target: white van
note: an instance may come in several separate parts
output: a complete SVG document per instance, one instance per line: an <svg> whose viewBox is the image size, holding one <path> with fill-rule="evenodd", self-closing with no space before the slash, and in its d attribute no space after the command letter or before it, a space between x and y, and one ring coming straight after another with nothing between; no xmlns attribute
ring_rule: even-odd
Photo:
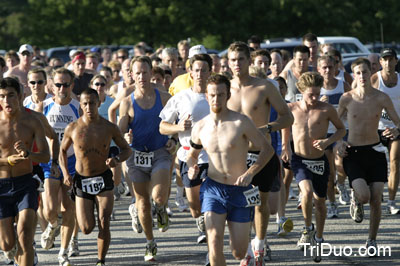
<svg viewBox="0 0 400 266"><path fill-rule="evenodd" d="M370 52L357 38L353 37L334 36L330 36L328 37L318 37L318 40L319 44L330 43L340 52L343 58L350 57L348 56L353 57L358 55L361 56L365 56L366 54L370 54Z"/></svg>

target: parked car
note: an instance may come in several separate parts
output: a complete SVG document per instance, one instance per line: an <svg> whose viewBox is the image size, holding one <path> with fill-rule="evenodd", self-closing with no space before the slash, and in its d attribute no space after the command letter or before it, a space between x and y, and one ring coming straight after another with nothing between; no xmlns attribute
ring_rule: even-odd
<svg viewBox="0 0 400 266"><path fill-rule="evenodd" d="M326 37L318 37L318 40L319 44L329 43L333 45L341 54L343 58L350 57L359 56L363 56L366 54L370 54L370 52L358 39L354 37L334 36L328 36Z"/></svg>
<svg viewBox="0 0 400 266"><path fill-rule="evenodd" d="M394 49L397 53L398 54L400 54L400 44L394 43L385 43L383 44L379 42L374 42L376 43L370 43L365 45L370 51L372 53L380 53L383 48L390 48Z"/></svg>

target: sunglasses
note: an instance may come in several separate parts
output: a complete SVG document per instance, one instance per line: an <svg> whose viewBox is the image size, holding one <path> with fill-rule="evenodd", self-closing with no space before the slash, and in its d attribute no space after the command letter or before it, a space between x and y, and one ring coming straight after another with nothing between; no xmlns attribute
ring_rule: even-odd
<svg viewBox="0 0 400 266"><path fill-rule="evenodd" d="M118 59L125 59L127 57L125 56L117 56Z"/></svg>
<svg viewBox="0 0 400 266"><path fill-rule="evenodd" d="M99 83L97 82L93 84L96 86L102 86L102 87L106 85L105 83Z"/></svg>
<svg viewBox="0 0 400 266"><path fill-rule="evenodd" d="M68 87L72 84L70 83L55 83L54 85L58 88L63 87L61 86L65 87Z"/></svg>
<svg viewBox="0 0 400 266"><path fill-rule="evenodd" d="M114 70L111 72L118 73L121 71L119 70Z"/></svg>
<svg viewBox="0 0 400 266"><path fill-rule="evenodd" d="M32 85L36 85L36 84L40 85L44 84L44 80L39 80L37 81L30 81L28 82Z"/></svg>

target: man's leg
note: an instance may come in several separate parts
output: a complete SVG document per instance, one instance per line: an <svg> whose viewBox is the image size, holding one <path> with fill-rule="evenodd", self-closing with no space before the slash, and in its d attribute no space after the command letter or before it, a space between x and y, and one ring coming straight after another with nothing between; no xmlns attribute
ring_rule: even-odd
<svg viewBox="0 0 400 266"><path fill-rule="evenodd" d="M133 182L133 186L136 199L136 206L138 213L140 222L142 226L147 240L153 240L152 224L153 225L151 212L150 191L150 181L146 182Z"/></svg>
<svg viewBox="0 0 400 266"><path fill-rule="evenodd" d="M75 220L75 204L70 198L66 192L70 189L64 185L62 185L62 189L61 194L62 192L62 198L61 211L63 219L62 221L61 232L61 239L60 254L62 255L66 254L66 251L68 248L69 243L74 230Z"/></svg>
<svg viewBox="0 0 400 266"><path fill-rule="evenodd" d="M59 180L54 179L50 178L46 178L44 184L44 192L42 193L43 211L43 215L46 220L51 224L55 225L56 221L57 222L59 206L60 206L59 197L58 197L61 184L61 181Z"/></svg>
<svg viewBox="0 0 400 266"><path fill-rule="evenodd" d="M223 252L224 240L224 231L226 218L227 214L219 214L212 212L205 212L205 220L207 236L208 242L209 258L211 266L226 266L226 263ZM248 240L248 230L246 231L247 235L246 239ZM243 242L246 247L248 241L247 242ZM246 248L244 249L246 252Z"/></svg>
<svg viewBox="0 0 400 266"><path fill-rule="evenodd" d="M7 252L13 249L17 241L14 229L14 217L9 217L1 219L0 220L0 249Z"/></svg>
<svg viewBox="0 0 400 266"><path fill-rule="evenodd" d="M266 235L269 219L270 213L268 203L269 193L267 192L261 192L260 190L260 195L261 205L255 207L255 217L254 222L255 226L256 236L259 240L264 240Z"/></svg>
<svg viewBox="0 0 400 266"><path fill-rule="evenodd" d="M324 228L326 216L327 211L325 202L326 200L325 196L324 198L318 197L314 192L314 200L316 212L315 214L316 216L316 237L320 239L323 235Z"/></svg>
<svg viewBox="0 0 400 266"><path fill-rule="evenodd" d="M302 180L299 184L300 189L302 197L301 199L302 211L306 227L310 227L312 224L312 214L313 202L312 200L313 196L313 192L312 181L310 180Z"/></svg>
<svg viewBox="0 0 400 266"><path fill-rule="evenodd" d="M98 260L105 260L106 255L108 251L111 239L110 228L110 219L114 203L113 192L111 189L110 191L106 191L96 196L96 198L98 209L98 220L99 232L97 241L98 247Z"/></svg>
<svg viewBox="0 0 400 266"><path fill-rule="evenodd" d="M376 240L376 238L378 231L381 218L381 205L382 195L384 187L384 183L382 182L375 182L370 184L371 197L370 202L370 213L369 234L369 239Z"/></svg>
<svg viewBox="0 0 400 266"><path fill-rule="evenodd" d="M94 203L92 200L81 197L76 196L75 198L76 214L76 220L80 229L81 229L82 233L86 234L90 234L93 230L96 224L95 222L94 211Z"/></svg>
<svg viewBox="0 0 400 266"><path fill-rule="evenodd" d="M169 169L160 169L160 170L152 174L151 179L152 197L154 201L155 204L159 206L164 206L167 204L169 191L170 183L170 176Z"/></svg>
<svg viewBox="0 0 400 266"><path fill-rule="evenodd" d="M368 203L370 200L370 191L369 187L366 182L365 179L361 178L358 178L352 181L352 185L355 195L355 196L359 203L364 204Z"/></svg>
<svg viewBox="0 0 400 266"><path fill-rule="evenodd" d="M246 254L247 248L247 244L249 240L249 234L251 227L252 222L243 223L228 221L228 225L230 234L230 244L232 252L232 256L233 255L235 259L240 260L244 258Z"/></svg>
<svg viewBox="0 0 400 266"><path fill-rule="evenodd" d="M185 188L186 194L186 196L188 200L190 208L190 211L193 218L198 218L201 214L200 194L200 185L197 186L188 188Z"/></svg>
<svg viewBox="0 0 400 266"><path fill-rule="evenodd" d="M395 200L396 194L398 190L400 173L400 140L390 141L389 147L390 167L390 174L388 180L388 190L389 198L388 205L390 201L394 202Z"/></svg>
<svg viewBox="0 0 400 266"><path fill-rule="evenodd" d="M17 232L19 245L17 253L17 259L18 265L23 266L31 266L33 263L34 256L33 243L36 226L36 218L35 220L36 212L32 209L25 209L20 211L18 217L17 228ZM14 230L11 231L14 232Z"/></svg>
<svg viewBox="0 0 400 266"><path fill-rule="evenodd" d="M285 168L284 167L284 171L283 182L285 186L286 192L286 204L288 200L288 199L290 192L289 194L291 184L293 180L294 174L293 176L293 171L289 169Z"/></svg>

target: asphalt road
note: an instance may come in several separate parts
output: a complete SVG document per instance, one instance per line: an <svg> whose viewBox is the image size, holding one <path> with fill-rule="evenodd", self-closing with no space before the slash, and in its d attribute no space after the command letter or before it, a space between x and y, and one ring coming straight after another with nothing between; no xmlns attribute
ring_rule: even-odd
<svg viewBox="0 0 400 266"><path fill-rule="evenodd" d="M155 229L155 237L158 244L157 263L145 263L143 259L145 248L144 234L134 233L131 228L131 220L128 211L129 197L124 197L119 201L115 201L116 221L111 221L112 242L107 256L106 265L197 265L203 265L207 249L205 244L198 245L196 241L197 231L194 220L188 212L179 213L173 204L173 200L169 200L174 212L171 228L166 232L162 233ZM363 247L368 235L368 225L369 209L368 204L365 208L365 220L360 224L356 224L350 217L348 213L348 206L340 206L339 218L327 220L324 235L325 243L329 243L332 247L331 255L324 256L320 265L400 265L400 215L394 216L383 215L378 236L378 244L387 247L385 255L373 258L363 257L358 254L359 247ZM287 210L287 217L291 217L294 221L295 226L293 231L285 237L276 237L277 226L275 217L271 218L268 230L268 241L272 250L272 260L266 265L305 265L314 264L309 254L305 256L302 251L297 250L296 244L303 226L302 212L296 209L297 200L289 200ZM95 265L97 258L97 246L96 242L97 230L89 235L79 234L80 256L71 258L72 264L80 266ZM35 238L38 244L39 265L58 265L57 256L59 250L60 240L58 236L55 243L56 247L47 251L40 248L40 231L39 226ZM239 265L239 261L235 261L230 252L228 234L226 230L225 245L225 255L228 265ZM333 256L333 246L337 255L342 249L342 255ZM327 244L325 254L330 250ZM391 255L387 254L390 247ZM176 195L173 189L172 195ZM385 199L388 191L385 191ZM352 255L348 254L352 251Z"/></svg>

